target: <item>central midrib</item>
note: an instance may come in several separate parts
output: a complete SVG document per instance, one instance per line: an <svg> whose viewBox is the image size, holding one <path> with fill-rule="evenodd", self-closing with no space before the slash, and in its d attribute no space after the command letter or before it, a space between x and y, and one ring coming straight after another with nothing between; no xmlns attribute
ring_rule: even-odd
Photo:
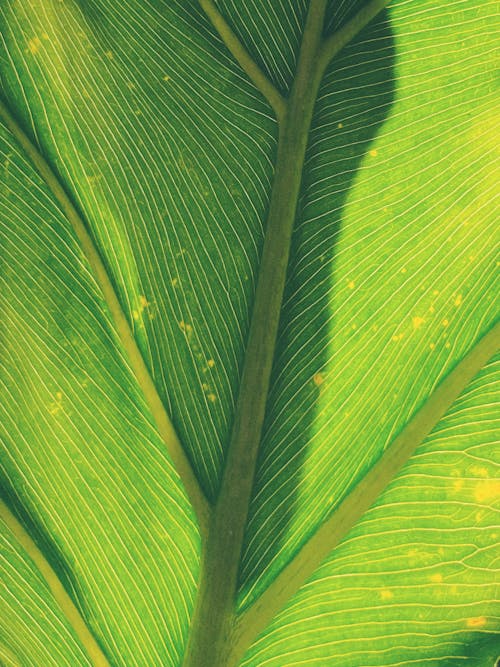
<svg viewBox="0 0 500 667"><path fill-rule="evenodd" d="M275 173L266 226L266 231L240 388L223 478L204 550L198 596L183 667L227 667L235 616L234 605L240 559L266 407L293 230L301 185L305 155L314 106L322 75L319 56L321 48L326 0L312 0L307 17L293 86L280 125Z"/></svg>

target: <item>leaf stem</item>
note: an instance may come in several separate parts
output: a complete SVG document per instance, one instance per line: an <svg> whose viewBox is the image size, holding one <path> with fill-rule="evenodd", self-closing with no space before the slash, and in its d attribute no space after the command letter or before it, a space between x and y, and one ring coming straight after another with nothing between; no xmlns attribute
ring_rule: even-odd
<svg viewBox="0 0 500 667"><path fill-rule="evenodd" d="M238 661L252 641L264 630L275 615L301 586L308 580L336 546L342 541L353 527L394 479L398 473L475 376L498 350L500 339L500 321L490 329L472 348L438 386L385 451L377 462L283 570L254 604L239 616L233 639L233 661Z"/></svg>
<svg viewBox="0 0 500 667"><path fill-rule="evenodd" d="M317 66L327 0L312 0L307 17L297 70L286 112L280 130L275 176L272 190L265 237L239 394L223 478L202 560L202 569L197 602L184 663L184 667L227 667L230 650L239 564L266 407L294 223L310 126L321 77Z"/></svg>
<svg viewBox="0 0 500 667"><path fill-rule="evenodd" d="M202 535L206 534L209 512L209 505L180 442L152 379L122 308L107 270L93 241L81 217L65 191L58 178L38 149L31 141L0 98L0 117L23 149L40 175L46 183L72 227L80 243L82 249L92 269L110 313L120 340L126 352L133 371L145 397L159 433L165 444L196 513Z"/></svg>
<svg viewBox="0 0 500 667"><path fill-rule="evenodd" d="M48 586L52 594L87 653L94 667L110 667L109 663L94 637L56 574L43 554L22 525L2 500L0 500L0 516L20 544L37 567Z"/></svg>
<svg viewBox="0 0 500 667"><path fill-rule="evenodd" d="M262 94L269 102L275 113L276 117L279 122L283 120L286 109L286 102L278 90L266 76L242 44L227 22L218 10L213 0L199 0L200 5L216 30L224 43L235 59Z"/></svg>

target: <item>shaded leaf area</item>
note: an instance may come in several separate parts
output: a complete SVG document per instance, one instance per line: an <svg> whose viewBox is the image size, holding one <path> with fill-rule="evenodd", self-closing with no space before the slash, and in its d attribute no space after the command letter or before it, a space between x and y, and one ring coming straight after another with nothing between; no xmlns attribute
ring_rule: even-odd
<svg viewBox="0 0 500 667"><path fill-rule="evenodd" d="M2 248L2 303L1 440L3 446L1 476L2 496L18 513L47 556L105 650L122 664L177 664L185 639L196 586L199 540L192 513L177 476L168 459L112 329L100 295L67 220L58 209L44 183L24 157L10 134L0 126L0 160L3 168L0 192L0 240ZM20 643L31 644L29 623L20 628L14 615L2 618L7 625L6 645L13 652Z"/></svg>
<svg viewBox="0 0 500 667"><path fill-rule="evenodd" d="M485 3L441 7L432 2L392 2L390 12L392 36L383 15L337 57L320 90L304 178L303 210L299 219L276 364L242 563L240 601L243 607L254 601L330 512L340 504L428 398L435 387L496 320L498 280L495 268L497 240L494 162L495 32L491 27L493 4ZM452 45L460 42L460 60ZM366 140L379 130L369 147ZM389 112L393 85L395 100Z"/></svg>
<svg viewBox="0 0 500 667"><path fill-rule="evenodd" d="M3 584L0 593L2 613L2 623L0 627L0 663L6 667L17 667L21 665L47 665L47 667L80 666L91 667L92 664L77 640L38 570L5 524L1 521L0 544L0 557Z"/></svg>
<svg viewBox="0 0 500 667"><path fill-rule="evenodd" d="M386 667L415 664L420 666L466 664L481 667L494 666L500 635L500 617L495 579L498 571L500 452L498 435L500 430L498 384L500 377L500 357L496 357L471 383L382 496L325 563L292 599L254 646L242 664L246 667L257 665L264 667L339 665L343 667Z"/></svg>

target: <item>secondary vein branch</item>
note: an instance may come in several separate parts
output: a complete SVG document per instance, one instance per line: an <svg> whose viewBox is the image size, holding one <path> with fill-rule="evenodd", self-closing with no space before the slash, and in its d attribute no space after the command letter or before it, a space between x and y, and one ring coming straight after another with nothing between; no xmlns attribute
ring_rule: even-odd
<svg viewBox="0 0 500 667"><path fill-rule="evenodd" d="M269 102L274 111L279 122L283 119L286 109L286 102L278 90L266 76L242 44L223 16L220 13L212 0L199 0L200 5L230 52L255 85Z"/></svg>
<svg viewBox="0 0 500 667"><path fill-rule="evenodd" d="M104 297L115 326L116 331L127 354L133 371L145 397L157 427L183 483L197 516L201 532L205 535L208 523L209 506L197 479L167 413L146 365L115 291L114 287L98 251L81 217L60 182L58 178L37 148L30 140L2 100L0 100L0 117L23 149L40 175L44 180L73 228Z"/></svg>
<svg viewBox="0 0 500 667"><path fill-rule="evenodd" d="M389 4L391 0L371 0L354 15L345 25L325 40L319 56L319 67L322 73L334 57L378 14Z"/></svg>
<svg viewBox="0 0 500 667"><path fill-rule="evenodd" d="M275 615L301 586L309 579L321 564L374 503L460 395L468 384L498 350L500 339L500 323L496 323L489 332L484 335L438 386L419 410L355 488L297 554L253 605L239 617L233 643L233 659L237 662L249 645L265 628Z"/></svg>
<svg viewBox="0 0 500 667"><path fill-rule="evenodd" d="M52 594L87 653L94 667L110 667L109 663L73 602L64 588L60 580L43 554L22 525L2 500L0 500L0 516L20 544L37 567L48 586Z"/></svg>

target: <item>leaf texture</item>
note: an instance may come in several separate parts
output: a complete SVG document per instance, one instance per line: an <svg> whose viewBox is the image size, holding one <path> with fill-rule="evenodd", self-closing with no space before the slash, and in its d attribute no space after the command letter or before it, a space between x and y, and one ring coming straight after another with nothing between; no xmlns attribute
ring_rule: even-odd
<svg viewBox="0 0 500 667"><path fill-rule="evenodd" d="M242 618L353 491L455 367L493 327L498 316L497 232L496 43L499 22L493 0L394 0L331 61L320 86L308 138L270 390L240 565L236 606ZM209 504L217 501L233 424L278 153L279 126L268 103L244 73L197 2L185 0L7 0L0 5L0 95L76 207L98 251L152 379ZM108 306L60 202L31 163L11 128L0 121L0 231L3 308L1 390L2 494L59 575L111 665L182 665L200 577L201 538L194 514L119 337ZM494 404L498 365L492 362L474 379L378 501L254 643L241 663L244 667L442 665L492 665L500 626L494 550L498 476ZM4 563L8 577L7 636L0 662L32 666L88 664L88 659L29 560L6 529ZM271 84L287 99L293 85L309 2L217 0L214 4ZM366 1L327 2L323 38L344 27Z"/></svg>
<svg viewBox="0 0 500 667"><path fill-rule="evenodd" d="M499 509L497 500L500 481L498 388L500 360L497 356L474 380L375 505L275 620L242 663L246 667L314 666L340 664L346 667L391 667L395 665L494 665L498 652L498 529ZM486 579L485 572L494 574Z"/></svg>

